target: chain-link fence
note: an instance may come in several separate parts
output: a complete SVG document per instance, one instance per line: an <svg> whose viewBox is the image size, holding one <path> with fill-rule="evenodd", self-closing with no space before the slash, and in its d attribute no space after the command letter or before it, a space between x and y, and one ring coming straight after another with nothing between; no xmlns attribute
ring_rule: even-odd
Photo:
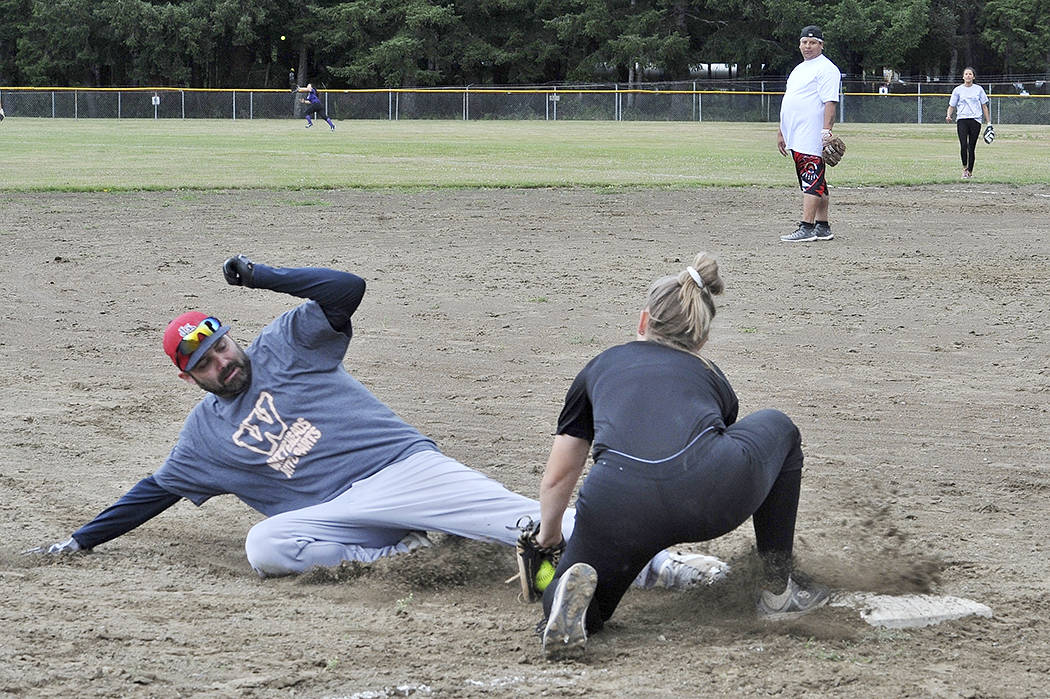
<svg viewBox="0 0 1050 699"><path fill-rule="evenodd" d="M618 85L578 87L436 88L319 91L327 112L337 119L455 119L666 121L778 121L783 82L717 85L698 83L649 84L644 88L627 89ZM0 94L7 116L44 118L269 119L298 117L301 106L295 93L273 90L218 90L127 88L5 88ZM948 86L918 84L901 86L844 83L839 105L838 121L864 123L942 123L950 94ZM993 122L1012 124L1050 124L1050 94L996 94L994 85L986 85Z"/></svg>

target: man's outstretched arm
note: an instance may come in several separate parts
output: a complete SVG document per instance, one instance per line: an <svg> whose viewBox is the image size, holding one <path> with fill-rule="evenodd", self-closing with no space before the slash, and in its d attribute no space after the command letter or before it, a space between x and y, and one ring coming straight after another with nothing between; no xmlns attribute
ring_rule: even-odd
<svg viewBox="0 0 1050 699"><path fill-rule="evenodd" d="M181 497L165 490L158 485L151 475L140 481L112 505L104 510L88 523L76 530L68 540L50 545L29 549L26 553L57 554L91 550L96 546L121 536L151 519L179 501Z"/></svg>
<svg viewBox="0 0 1050 699"><path fill-rule="evenodd" d="M351 317L358 307L365 293L365 282L362 278L348 272L315 267L295 268L279 268L253 262L243 254L225 260L223 267L224 278L231 285L270 290L316 301L320 305L333 329L349 334Z"/></svg>

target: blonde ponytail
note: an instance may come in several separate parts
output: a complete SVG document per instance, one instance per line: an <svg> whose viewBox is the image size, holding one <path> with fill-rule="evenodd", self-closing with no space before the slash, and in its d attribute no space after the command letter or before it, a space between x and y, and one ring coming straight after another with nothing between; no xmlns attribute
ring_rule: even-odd
<svg viewBox="0 0 1050 699"><path fill-rule="evenodd" d="M647 303L649 318L646 334L648 339L690 352L697 352L706 341L716 310L712 296L723 293L724 283L719 274L717 262L709 253L699 252L690 265L676 275L664 277L655 281L650 288Z"/></svg>

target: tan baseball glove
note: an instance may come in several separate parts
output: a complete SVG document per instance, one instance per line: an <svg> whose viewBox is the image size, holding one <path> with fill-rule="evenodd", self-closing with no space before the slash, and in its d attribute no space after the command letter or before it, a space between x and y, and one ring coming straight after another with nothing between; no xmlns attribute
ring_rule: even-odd
<svg viewBox="0 0 1050 699"><path fill-rule="evenodd" d="M846 146L842 139L836 136L833 136L824 143L822 156L827 166L832 167L836 166L840 162L846 151Z"/></svg>

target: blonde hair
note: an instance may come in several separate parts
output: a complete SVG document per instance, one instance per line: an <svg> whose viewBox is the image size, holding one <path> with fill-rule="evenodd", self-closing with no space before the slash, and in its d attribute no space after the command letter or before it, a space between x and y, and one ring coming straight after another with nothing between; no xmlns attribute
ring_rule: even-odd
<svg viewBox="0 0 1050 699"><path fill-rule="evenodd" d="M711 324L716 314L713 296L723 293L724 283L719 274L717 261L706 252L698 252L690 266L677 274L657 279L650 287L646 306L649 312L649 319L646 331L647 339L690 352L696 353L707 340ZM692 272L696 273L704 283L702 287L694 278Z"/></svg>

